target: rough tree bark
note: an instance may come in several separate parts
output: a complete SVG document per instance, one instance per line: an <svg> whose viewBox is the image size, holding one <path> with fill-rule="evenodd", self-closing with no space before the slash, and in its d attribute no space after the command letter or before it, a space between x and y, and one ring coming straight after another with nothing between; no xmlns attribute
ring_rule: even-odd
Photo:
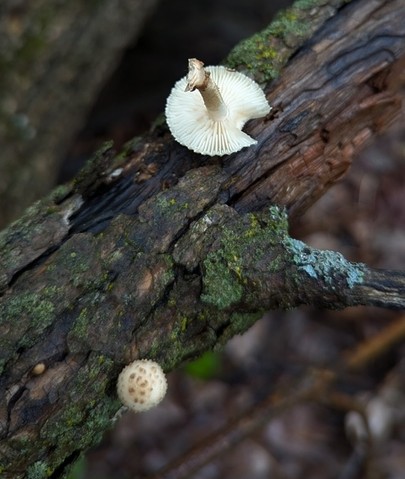
<svg viewBox="0 0 405 479"><path fill-rule="evenodd" d="M54 183L58 165L70 140L75 133L102 84L118 63L124 48L140 30L147 16L157 0L139 0L88 2L81 0L51 3L38 0L27 2L3 0L0 6L0 135L1 151L0 174L0 205L7 205L0 218L0 225L4 225L21 213L25 207L48 192Z"/></svg>
<svg viewBox="0 0 405 479"><path fill-rule="evenodd" d="M405 307L405 273L380 271L349 262L337 253L312 249L288 236L287 215L299 215L345 173L355 155L373 134L383 131L400 118L405 45L404 5L402 0L353 0L351 4L301 1L262 34L234 49L226 63L251 73L264 83L296 52L276 82L268 83L265 90L274 109L268 118L251 122L246 130L258 139L258 145L225 158L206 158L192 153L174 142L164 124L157 124L148 136L134 141L118 156L110 146L99 152L72 185L61 187L29 210L0 236L0 372L1 401L0 406L0 469L4 478L62 477L81 452L98 440L118 408L114 382L122 365L141 356L157 360L168 370L210 348L219 347L234 334L246 330L265 310L311 304L332 308L363 304L394 308ZM321 28L300 49L296 49L311 32L304 18ZM292 19L299 19L295 30Z"/></svg>

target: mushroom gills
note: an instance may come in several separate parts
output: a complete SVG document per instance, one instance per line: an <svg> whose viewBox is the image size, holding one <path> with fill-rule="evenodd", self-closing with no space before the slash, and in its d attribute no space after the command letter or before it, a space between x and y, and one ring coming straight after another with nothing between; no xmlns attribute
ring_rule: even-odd
<svg viewBox="0 0 405 479"><path fill-rule="evenodd" d="M190 88L189 80L190 74L177 82L173 88L166 103L166 117L168 125L176 141L197 153L213 156L231 154L245 147L254 145L258 142L240 130L249 119L259 118L267 115L271 109L261 88L253 80L238 72L230 70L222 66L209 66L204 69L207 74L207 85ZM218 92L216 101L212 97ZM210 105L216 106L210 109Z"/></svg>

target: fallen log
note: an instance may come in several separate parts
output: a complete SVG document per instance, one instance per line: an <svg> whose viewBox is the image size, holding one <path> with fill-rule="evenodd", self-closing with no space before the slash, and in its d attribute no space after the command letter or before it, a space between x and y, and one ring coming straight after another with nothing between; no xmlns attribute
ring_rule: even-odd
<svg viewBox="0 0 405 479"><path fill-rule="evenodd" d="M110 144L100 150L72 184L60 187L47 198L35 204L0 236L0 391L0 470L4 478L63 477L82 451L97 442L119 407L114 386L120 369L132 359L147 357L158 361L167 371L211 348L219 347L230 337L245 330L268 309L291 308L305 303L333 309L362 304L393 308L405 307L405 273L379 270L348 262L340 253L315 250L288 236L288 219L301 214L345 173L356 155L372 136L386 130L401 117L403 69L405 58L404 4L399 0L354 0L349 5L333 2L293 9L287 14L319 19L319 29L304 43L302 31L279 38L273 30L242 45L230 55L226 63L250 74L265 84L274 75L271 60L274 42L292 56L277 79L266 84L266 94L274 109L267 118L250 122L245 130L259 141L257 145L226 157L202 157L175 143L163 122L158 122L147 136L129 143L124 151L116 154Z"/></svg>

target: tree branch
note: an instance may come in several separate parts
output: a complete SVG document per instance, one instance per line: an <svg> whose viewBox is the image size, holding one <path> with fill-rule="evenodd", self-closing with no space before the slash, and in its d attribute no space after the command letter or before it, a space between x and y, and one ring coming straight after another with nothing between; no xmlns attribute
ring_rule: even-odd
<svg viewBox="0 0 405 479"><path fill-rule="evenodd" d="M0 235L0 385L2 392L0 406L0 468L4 478L61 477L82 451L97 441L118 408L114 383L121 367L134 358L146 356L159 361L168 370L208 349L222 345L231 336L248 328L266 309L291 307L306 303L338 308L356 304L375 304L388 307L404 307L404 279L402 273L380 272L349 262L337 253L314 250L288 236L286 210L294 216L305 210L346 171L354 155L374 133L386 130L400 115L403 93L396 74L405 58L404 2L355 0L326 22L292 59L277 82L266 88L275 110L271 118L251 122L246 129L259 140L257 146L222 159L197 156L174 142L163 124L157 125L147 137L134 142L119 156L109 147L99 152L72 185L61 188L28 210L23 217Z"/></svg>

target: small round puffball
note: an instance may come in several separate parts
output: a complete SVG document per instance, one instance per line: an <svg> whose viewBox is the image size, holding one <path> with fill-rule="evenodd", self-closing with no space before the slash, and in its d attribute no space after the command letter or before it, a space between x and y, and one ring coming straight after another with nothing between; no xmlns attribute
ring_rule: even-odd
<svg viewBox="0 0 405 479"><path fill-rule="evenodd" d="M159 364L150 360L136 360L125 367L119 375L117 385L117 392L120 399L125 406L136 412L146 411L155 406L162 400L166 393L167 389L167 383L165 375Z"/></svg>

